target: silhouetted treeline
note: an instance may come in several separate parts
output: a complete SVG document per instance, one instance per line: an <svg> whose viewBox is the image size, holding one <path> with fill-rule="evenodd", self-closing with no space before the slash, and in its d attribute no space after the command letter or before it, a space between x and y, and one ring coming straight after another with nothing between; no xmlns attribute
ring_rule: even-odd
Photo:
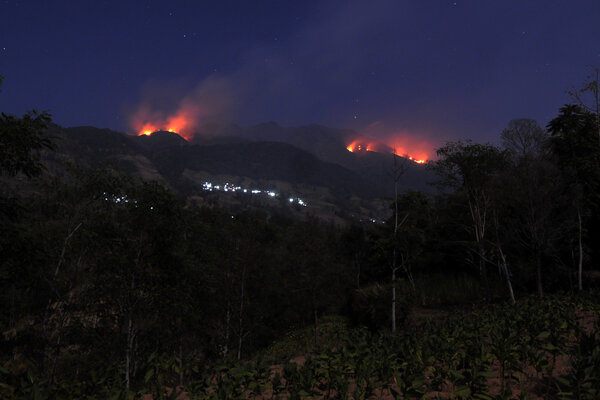
<svg viewBox="0 0 600 400"><path fill-rule="evenodd" d="M62 177L43 176L38 151L53 144L41 133L49 120L43 115L25 120L4 116L0 123L3 179L8 183L2 193L2 222L0 279L2 360L16 368L26 364L51 383L58 375L81 382L91 380L98 368L113 369L127 388L133 388L145 379L142 374L153 354L173 354L184 382L186 360L241 359L251 357L292 330L312 327L317 349L322 316L345 316L350 323L376 330L391 328L393 303L399 330L412 307L518 298L533 293L593 287L592 274L599 256L595 246L599 239L598 198L600 179L600 139L595 116L576 106L565 106L545 131L530 120L513 120L502 134L502 146L464 142L449 143L437 151L439 159L431 165L439 175L440 195L433 197L417 192L401 193L391 206L393 216L385 223L336 226L313 219L298 221L273 212L245 213L183 206L170 190L154 182L143 182L108 169L84 170L72 165ZM27 176L26 191L15 191ZM394 304L391 287L397 287Z"/></svg>

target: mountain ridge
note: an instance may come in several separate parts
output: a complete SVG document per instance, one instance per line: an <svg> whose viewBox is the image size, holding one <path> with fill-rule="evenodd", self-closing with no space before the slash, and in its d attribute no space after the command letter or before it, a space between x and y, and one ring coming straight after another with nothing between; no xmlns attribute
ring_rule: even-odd
<svg viewBox="0 0 600 400"><path fill-rule="evenodd" d="M83 166L110 165L128 174L161 181L184 198L204 201L216 193L207 193L204 187L205 181L214 180L216 184L238 185L242 182L264 189L275 190L306 199L338 214L354 214L349 209L355 209L372 220L370 210L378 209L377 214L381 214L381 203L392 196L394 187L389 174L393 164L394 155L370 151L350 152L345 147L351 138L361 138L350 131L316 125L286 128L272 122L245 128L234 125L214 129L215 134L201 133L188 141L176 133L160 131L148 135L134 136L126 133L86 126L64 128L54 125L51 129L53 135L60 138L58 153L63 157ZM423 166L399 157L409 168L398 184L400 190L423 190L425 178L429 174Z"/></svg>

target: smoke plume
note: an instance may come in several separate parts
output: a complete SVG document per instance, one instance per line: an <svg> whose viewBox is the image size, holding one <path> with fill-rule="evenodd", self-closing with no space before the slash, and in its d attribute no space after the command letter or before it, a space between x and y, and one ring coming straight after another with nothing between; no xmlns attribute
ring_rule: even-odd
<svg viewBox="0 0 600 400"><path fill-rule="evenodd" d="M205 125L227 120L235 105L235 97L229 80L212 76L195 86L188 85L185 81L169 82L149 82L142 90L140 105L131 114L129 122L131 128L138 134L149 134L156 131L162 130L174 132L189 140Z"/></svg>

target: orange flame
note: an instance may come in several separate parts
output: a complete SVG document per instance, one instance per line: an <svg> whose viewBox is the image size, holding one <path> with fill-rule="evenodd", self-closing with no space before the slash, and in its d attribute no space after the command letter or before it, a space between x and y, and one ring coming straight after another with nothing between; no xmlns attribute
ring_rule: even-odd
<svg viewBox="0 0 600 400"><path fill-rule="evenodd" d="M188 128L190 124L189 120L183 112L179 112L175 115L170 117L165 120L160 120L152 122L145 122L141 124L141 128L137 130L139 136L145 135L149 135L154 132L162 130L178 134L187 140L191 140L191 135Z"/></svg>
<svg viewBox="0 0 600 400"><path fill-rule="evenodd" d="M154 132L159 130L161 129L154 125L149 123L145 123L139 131L138 135L140 136L145 135L149 135Z"/></svg>
<svg viewBox="0 0 600 400"><path fill-rule="evenodd" d="M416 132L398 128L385 123L384 121L376 121L366 127L362 133L364 136L376 138L382 146L378 146L376 151L387 152L391 152L399 156L404 157L418 164L425 164L430 158L434 151L435 146L431 134L425 131Z"/></svg>
<svg viewBox="0 0 600 400"><path fill-rule="evenodd" d="M397 155L408 159L418 164L425 164L429 158L427 152L422 149L427 148L428 144L427 142L418 143L410 139L401 140L397 138L390 140L388 140L387 149L380 143L374 142L368 143L358 140L353 141L347 145L346 149L351 152L356 153L371 151L388 152L391 147L392 152Z"/></svg>
<svg viewBox="0 0 600 400"><path fill-rule="evenodd" d="M374 145L370 143L364 143L357 141L353 141L353 142L349 144L346 148L348 151L353 152L374 151Z"/></svg>
<svg viewBox="0 0 600 400"><path fill-rule="evenodd" d="M141 103L130 112L130 127L141 135L161 130L175 132L189 141L204 126L211 123L223 121L234 106L235 92L230 80L216 76L210 76L193 87L188 80L179 80L168 82L148 82L142 89Z"/></svg>
<svg viewBox="0 0 600 400"><path fill-rule="evenodd" d="M422 151L416 151L412 152L407 150L403 147L396 146L394 149L394 154L408 159L418 164L424 164L428 161L428 157L426 153Z"/></svg>

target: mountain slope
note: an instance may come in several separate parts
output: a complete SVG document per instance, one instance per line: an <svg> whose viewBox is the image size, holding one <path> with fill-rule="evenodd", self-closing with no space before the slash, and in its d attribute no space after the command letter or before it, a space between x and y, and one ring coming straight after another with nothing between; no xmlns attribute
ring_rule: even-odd
<svg viewBox="0 0 600 400"><path fill-rule="evenodd" d="M271 207L300 216L307 213L337 221L348 220L381 220L389 214L389 198L393 195L394 185L389 173L395 158L392 154L363 151L351 152L346 149L346 143L354 132L313 125L299 128L283 128L273 122L246 128L236 126L215 128L216 135L197 135L191 143L172 132L156 132L148 136L134 136L109 130L90 127L62 128L54 125L50 132L60 140L58 153L48 155L52 171L60 174L61 160L85 166L110 165L130 175L136 175L148 180L157 180L175 190L180 198L211 206L263 209ZM422 166L401 157L397 159L410 166L399 182L399 189L428 190L426 182L431 179L428 171ZM227 183L253 189L273 191L282 195L271 199L258 196L246 197L242 193L235 194L204 190L205 181L221 186ZM302 198L310 207L292 207L292 200Z"/></svg>
<svg viewBox="0 0 600 400"><path fill-rule="evenodd" d="M371 143L376 141L349 130L332 128L316 124L298 127L283 127L274 122L269 122L245 128L234 125L213 125L205 128L194 137L194 143L201 143L220 138L227 143L233 143L232 138L236 137L240 140L253 141L271 141L287 143L304 150L312 154L323 161L340 165L356 173L369 183L371 196L392 196L394 189L390 173L394 164L392 149L382 144L377 145L379 152L371 151L349 152L346 147L350 143L356 141L366 143ZM424 166L399 157L399 160L407 166L407 170L399 181L400 190L418 190L432 193L433 189L428 183L434 180L433 174Z"/></svg>

